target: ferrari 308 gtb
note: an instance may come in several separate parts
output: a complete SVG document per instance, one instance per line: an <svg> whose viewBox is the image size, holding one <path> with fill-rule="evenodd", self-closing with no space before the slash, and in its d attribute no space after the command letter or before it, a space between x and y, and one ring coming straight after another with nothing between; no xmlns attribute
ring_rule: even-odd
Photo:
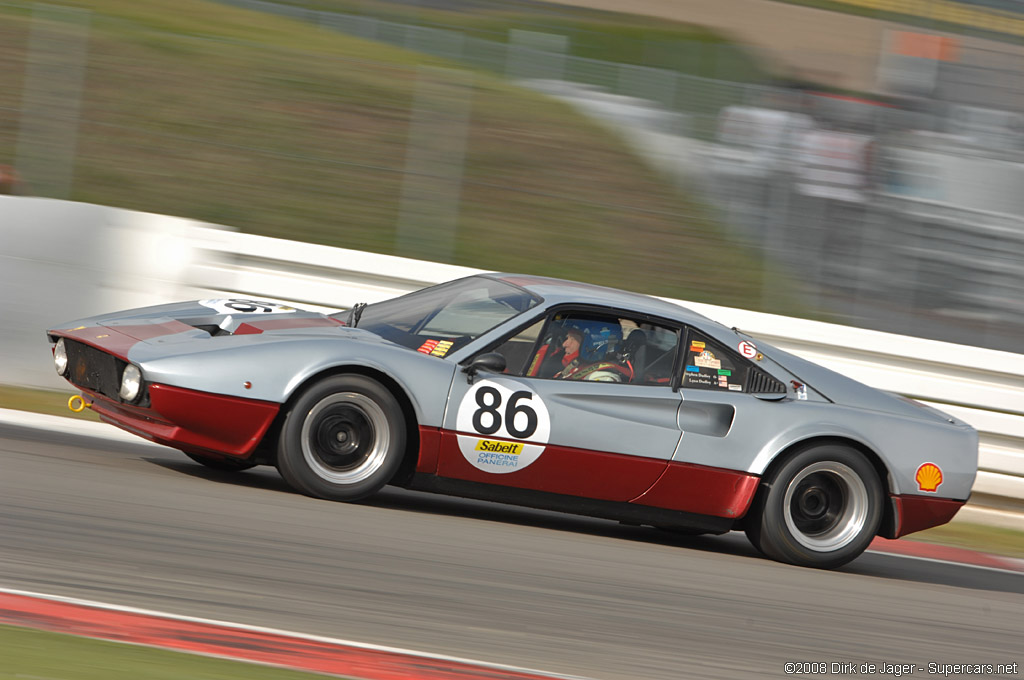
<svg viewBox="0 0 1024 680"><path fill-rule="evenodd" d="M562 511L693 533L721 533L742 529L761 552L782 562L832 568L856 558L876 535L892 538L948 522L968 498L977 471L978 435L968 424L917 402L861 384L667 301L591 285L523 275L476 275L330 316L252 299L214 299L157 306L76 321L48 330L57 372L83 393L81 399L106 422L183 452L197 462L226 471L272 464L295 490L319 498L348 502L365 498L387 485Z"/></svg>

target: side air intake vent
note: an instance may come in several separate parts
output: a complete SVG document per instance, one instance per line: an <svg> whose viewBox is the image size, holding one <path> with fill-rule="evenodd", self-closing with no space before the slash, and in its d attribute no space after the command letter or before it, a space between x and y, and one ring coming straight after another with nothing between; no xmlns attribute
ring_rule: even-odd
<svg viewBox="0 0 1024 680"><path fill-rule="evenodd" d="M752 393L786 393L786 387L782 382L774 378L759 370L752 370L750 377L748 391Z"/></svg>

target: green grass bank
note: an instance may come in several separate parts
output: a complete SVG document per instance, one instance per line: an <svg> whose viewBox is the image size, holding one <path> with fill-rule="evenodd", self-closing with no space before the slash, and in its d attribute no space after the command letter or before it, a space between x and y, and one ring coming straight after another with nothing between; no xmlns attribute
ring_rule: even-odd
<svg viewBox="0 0 1024 680"><path fill-rule="evenodd" d="M246 232L374 252L422 255L401 242L399 226L412 223L424 238L447 244L436 259L477 267L560 276L663 295L742 307L757 307L767 289L776 312L798 312L783 275L764 271L759 255L726 235L705 205L636 158L619 138L564 104L517 87L488 72L455 70L455 64L272 15L199 0L68 0L63 4L89 10L78 109L58 100L51 125L67 119L76 124L71 199L228 225ZM21 99L36 86L27 76L32 18L30 2L0 3L0 112L0 164L17 156ZM411 167L408 142L414 125L414 103L425 82L429 91L439 91L429 115L442 121L424 135L439 161ZM47 178L24 177L29 191ZM465 148L461 155L446 153L453 144ZM73 95L75 83L55 82ZM464 115L465 125L443 121Z"/></svg>

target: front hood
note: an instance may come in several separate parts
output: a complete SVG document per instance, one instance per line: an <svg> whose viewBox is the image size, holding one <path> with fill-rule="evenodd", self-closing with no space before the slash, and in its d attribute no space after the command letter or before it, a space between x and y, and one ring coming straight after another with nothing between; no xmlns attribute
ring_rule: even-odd
<svg viewBox="0 0 1024 680"><path fill-rule="evenodd" d="M346 328L343 322L319 313L272 303L238 298L174 303L130 310L67 322L48 331L51 340L66 336L107 351L128 360L128 354L137 344L160 345L167 354L200 341L247 336L254 342L257 336L270 336L276 339L314 335L356 335L377 338L368 332ZM259 341L267 341L271 337L259 337Z"/></svg>
<svg viewBox="0 0 1024 680"><path fill-rule="evenodd" d="M174 320L206 330L208 326L216 326L226 333L234 333L241 324L271 320L290 321L315 318L325 320L330 318L321 314L274 303L240 299L217 299L172 303L117 312L86 318L65 324L57 328L68 328L80 326L145 326L156 325Z"/></svg>

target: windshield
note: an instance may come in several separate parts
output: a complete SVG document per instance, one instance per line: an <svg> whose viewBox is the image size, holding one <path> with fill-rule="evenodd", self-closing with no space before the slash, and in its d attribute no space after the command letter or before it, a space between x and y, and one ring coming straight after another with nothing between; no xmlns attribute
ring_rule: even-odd
<svg viewBox="0 0 1024 680"><path fill-rule="evenodd" d="M474 276L417 291L398 298L366 306L362 311L357 325L361 329L367 330L395 343L431 355L441 357L462 347L487 331L535 306L540 300L523 289L494 279ZM343 321L347 320L349 313L343 312L333 316Z"/></svg>

